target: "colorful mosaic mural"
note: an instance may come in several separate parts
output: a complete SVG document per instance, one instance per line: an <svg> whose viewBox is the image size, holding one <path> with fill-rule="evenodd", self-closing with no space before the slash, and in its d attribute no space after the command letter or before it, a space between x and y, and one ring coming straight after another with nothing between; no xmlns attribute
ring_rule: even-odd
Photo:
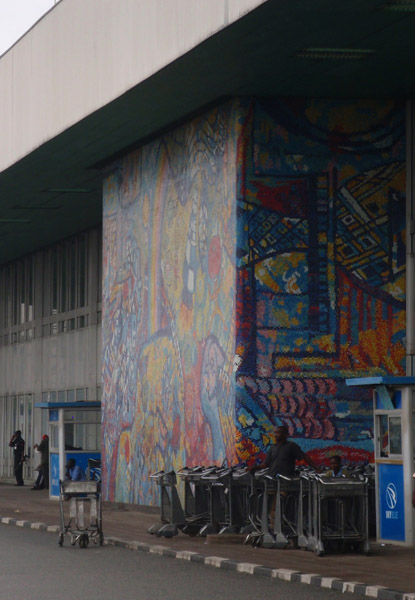
<svg viewBox="0 0 415 600"><path fill-rule="evenodd" d="M404 108L391 102L300 100L275 101L255 101L248 104L238 147L240 166L238 185L238 258L236 362L238 366L236 389L237 450L240 461L249 461L252 455L263 456L272 438L272 426L286 424L292 437L319 462L326 462L331 453L339 453L353 463L372 459L373 418L370 393L346 387L345 378L364 375L404 373L405 285L405 199Z"/></svg>
<svg viewBox="0 0 415 600"><path fill-rule="evenodd" d="M404 373L405 287L404 108L393 102L286 100L234 100L211 111L119 160L104 184L103 370L103 474L106 499L145 504L157 503L157 489L148 478L151 472L196 464L249 462L264 455L272 439L272 426L285 423L292 437L319 462L327 462L330 455L338 452L353 463L372 459L373 420L370 392L345 387L346 377Z"/></svg>
<svg viewBox="0 0 415 600"><path fill-rule="evenodd" d="M235 333L235 260L236 236L235 212L238 124L236 103L230 103L212 111L134 152L115 165L104 185L103 375L103 473L105 498L134 503L154 504L157 500L157 489L148 476L159 469L177 469L187 465L235 461L234 377L233 372Z"/></svg>

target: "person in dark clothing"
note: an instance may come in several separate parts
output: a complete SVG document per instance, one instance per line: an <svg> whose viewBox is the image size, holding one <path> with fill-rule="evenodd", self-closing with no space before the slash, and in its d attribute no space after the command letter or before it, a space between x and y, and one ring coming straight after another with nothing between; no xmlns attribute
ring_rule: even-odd
<svg viewBox="0 0 415 600"><path fill-rule="evenodd" d="M274 429L275 442L270 448L264 461L260 464L249 467L249 471L253 473L257 470L268 468L268 475L273 476L280 475L288 477L295 477L295 465L297 460L303 460L314 469L319 470L314 463L301 449L296 443L287 440L288 434L288 429L284 426L279 426ZM272 499L269 505L270 523L273 527L276 504L276 496L274 491L269 495ZM290 514L290 518L294 520L295 516ZM286 509L288 515L291 509Z"/></svg>
<svg viewBox="0 0 415 600"><path fill-rule="evenodd" d="M284 426L279 426L275 428L275 443L271 446L265 459L261 464L249 467L249 471L253 472L260 469L269 468L268 475L273 476L278 474L289 477L295 476L295 464L297 460L303 460L309 465L316 470L318 469L314 462L305 454L297 444L288 440L288 429Z"/></svg>
<svg viewBox="0 0 415 600"><path fill-rule="evenodd" d="M33 449L37 449L41 454L41 458L40 465L37 467L38 471L38 476L34 485L31 489L34 490L38 490L46 488L49 488L49 438L46 434L42 436L42 440L40 444L35 444Z"/></svg>
<svg viewBox="0 0 415 600"><path fill-rule="evenodd" d="M25 443L21 435L21 431L17 430L13 435L8 445L13 448L14 456L14 472L16 479L16 486L24 486L23 475L23 465L25 458Z"/></svg>
<svg viewBox="0 0 415 600"><path fill-rule="evenodd" d="M342 466L341 462L341 458L339 455L335 455L330 458L330 470L326 471L323 475L324 477L333 478L349 477L349 473L346 468Z"/></svg>

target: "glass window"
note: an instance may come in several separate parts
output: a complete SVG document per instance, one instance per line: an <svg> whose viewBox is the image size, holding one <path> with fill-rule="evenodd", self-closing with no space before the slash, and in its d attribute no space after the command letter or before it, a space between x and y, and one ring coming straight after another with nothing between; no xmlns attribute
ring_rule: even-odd
<svg viewBox="0 0 415 600"><path fill-rule="evenodd" d="M26 319L25 298L25 273L24 262L17 262L17 278L19 310L19 324L24 324Z"/></svg>
<svg viewBox="0 0 415 600"><path fill-rule="evenodd" d="M53 315L58 313L58 252L58 248L56 247L52 249L51 264L51 314Z"/></svg>
<svg viewBox="0 0 415 600"><path fill-rule="evenodd" d="M100 423L101 419L101 410L93 410L85 409L83 410L69 409L64 411L64 420L65 422L69 421L78 423L91 422Z"/></svg>
<svg viewBox="0 0 415 600"><path fill-rule="evenodd" d="M86 240L85 236L82 236L79 241L79 307L84 307L87 303L86 290L87 270L86 266L87 262L87 247Z"/></svg>
<svg viewBox="0 0 415 600"><path fill-rule="evenodd" d="M67 265L66 258L67 243L61 248L60 259L60 293L61 299L60 308L59 312L67 312Z"/></svg>
<svg viewBox="0 0 415 600"><path fill-rule="evenodd" d="M82 316L78 318L78 328L84 328L85 326L85 316Z"/></svg>
<svg viewBox="0 0 415 600"><path fill-rule="evenodd" d="M30 321L34 320L34 279L33 275L34 267L34 258L32 255L27 261L27 295L27 320Z"/></svg>
<svg viewBox="0 0 415 600"><path fill-rule="evenodd" d="M379 415L379 433L380 437L379 442L379 451L380 457L389 457L389 440L388 419L388 415Z"/></svg>
<svg viewBox="0 0 415 600"><path fill-rule="evenodd" d="M59 447L58 436L58 426L54 425L51 426L51 430L50 443L51 447L56 449Z"/></svg>
<svg viewBox="0 0 415 600"><path fill-rule="evenodd" d="M69 310L74 310L76 307L76 254L77 248L76 241L77 240L73 239L69 241L69 252L68 259L69 263L68 267L69 273Z"/></svg>
<svg viewBox="0 0 415 600"><path fill-rule="evenodd" d="M389 417L389 440L390 454L398 455L402 454L402 449L401 426L401 417Z"/></svg>
<svg viewBox="0 0 415 600"><path fill-rule="evenodd" d="M11 272L12 286L12 325L18 325L18 293L17 270L17 265L15 264L10 267ZM16 338L12 341L16 342Z"/></svg>
<svg viewBox="0 0 415 600"><path fill-rule="evenodd" d="M86 401L86 392L87 392L86 388L76 389L76 401Z"/></svg>

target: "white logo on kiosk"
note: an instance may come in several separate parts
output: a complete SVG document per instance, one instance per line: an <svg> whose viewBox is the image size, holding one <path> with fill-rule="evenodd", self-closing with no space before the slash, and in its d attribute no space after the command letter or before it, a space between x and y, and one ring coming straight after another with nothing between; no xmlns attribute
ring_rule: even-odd
<svg viewBox="0 0 415 600"><path fill-rule="evenodd" d="M388 507L392 510L396 507L398 496L397 490L395 485L393 483L389 483L386 488L386 500Z"/></svg>

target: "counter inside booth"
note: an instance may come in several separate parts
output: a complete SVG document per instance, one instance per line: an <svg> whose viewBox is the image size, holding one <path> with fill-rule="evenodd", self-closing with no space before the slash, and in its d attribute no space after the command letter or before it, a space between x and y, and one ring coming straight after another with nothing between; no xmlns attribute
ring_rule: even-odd
<svg viewBox="0 0 415 600"><path fill-rule="evenodd" d="M50 488L49 492L50 498L58 498L60 493L59 480L65 478L65 466L72 457L85 473L88 467L88 459L100 460L101 456L101 406L100 402L73 402L59 403L47 402L34 405L48 411L49 435L50 440L49 449Z"/></svg>

